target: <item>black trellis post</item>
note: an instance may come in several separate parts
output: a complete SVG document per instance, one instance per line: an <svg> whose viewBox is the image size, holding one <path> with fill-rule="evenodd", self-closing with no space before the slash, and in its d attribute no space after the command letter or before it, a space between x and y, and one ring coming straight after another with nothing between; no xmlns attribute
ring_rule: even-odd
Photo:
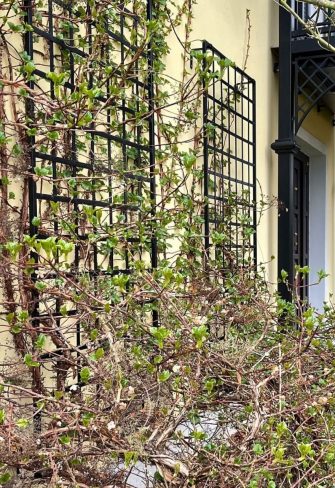
<svg viewBox="0 0 335 488"><path fill-rule="evenodd" d="M156 224L155 220L156 214L156 190L155 167L155 114L154 91L154 56L152 39L150 40L148 46L148 106L150 114L148 123L149 131L149 154L150 176L150 188L151 210L152 225L151 228L152 232L151 241L151 261L152 269L157 268L158 262L158 258L157 241L155 229ZM147 18L149 22L153 19L153 0L147 0ZM157 310L154 309L152 317L153 323L154 326L158 326L159 319Z"/></svg>
<svg viewBox="0 0 335 488"><path fill-rule="evenodd" d="M150 194L152 205L151 215L153 220L155 219L156 209L155 207L156 203L156 192L155 169L155 120L154 111L155 107L154 100L154 56L152 42L150 39L148 47L148 106L150 114L148 123L149 127L149 153L150 175ZM157 239L156 239L153 230L152 243L152 267L157 268ZM153 0L147 0L147 18L150 22L153 18Z"/></svg>
<svg viewBox="0 0 335 488"><path fill-rule="evenodd" d="M208 257L210 246L210 242L209 235L210 231L209 216L209 176L208 155L209 157L208 140L208 99L206 85L205 80L203 80L203 89L204 93L203 100L203 120L204 132L203 136L204 154L204 169L203 188L205 200L204 207L204 224L205 244L205 248L206 260ZM202 52L205 57L207 49L207 43L205 40L202 45ZM204 58L203 63L203 69L205 72L206 66L206 62Z"/></svg>

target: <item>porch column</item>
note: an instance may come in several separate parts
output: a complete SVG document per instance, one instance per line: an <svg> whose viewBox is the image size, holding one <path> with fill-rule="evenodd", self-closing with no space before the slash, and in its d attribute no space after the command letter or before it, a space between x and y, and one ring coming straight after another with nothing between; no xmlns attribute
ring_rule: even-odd
<svg viewBox="0 0 335 488"><path fill-rule="evenodd" d="M280 204L278 215L278 277L280 278L282 269L288 273L288 282L293 284L294 278L293 245L294 231L293 223L294 193L294 156L299 149L295 142L294 129L294 83L292 69L291 34L291 15L284 8L280 8L279 17L279 108L278 131L278 138L271 146L278 155L278 197ZM292 300L292 295L284 284L280 282L278 290L283 299Z"/></svg>

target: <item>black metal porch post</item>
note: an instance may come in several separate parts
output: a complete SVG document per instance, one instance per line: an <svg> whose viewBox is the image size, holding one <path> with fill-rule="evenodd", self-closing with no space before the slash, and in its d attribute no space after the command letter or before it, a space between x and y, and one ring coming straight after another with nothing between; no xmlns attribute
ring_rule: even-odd
<svg viewBox="0 0 335 488"><path fill-rule="evenodd" d="M280 279L282 269L288 273L288 282L293 284L294 278L293 246L294 232L293 224L294 188L293 178L294 176L294 156L297 152L298 148L295 142L294 129L294 83L292 69L291 36L291 14L281 7L279 21L279 117L278 138L271 146L278 155L278 197L280 204L278 219L278 275ZM280 283L278 290L283 299L292 300L292 295L284 283Z"/></svg>

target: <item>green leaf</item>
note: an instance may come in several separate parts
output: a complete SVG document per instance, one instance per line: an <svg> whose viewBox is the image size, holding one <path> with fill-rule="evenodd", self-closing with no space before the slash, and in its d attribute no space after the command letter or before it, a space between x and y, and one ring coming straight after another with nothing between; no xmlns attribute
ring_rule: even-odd
<svg viewBox="0 0 335 488"><path fill-rule="evenodd" d="M27 135L31 137L35 136L37 133L37 129L35 128L31 128L27 129ZM36 169L39 169L37 168L35 168L35 171L36 173Z"/></svg>
<svg viewBox="0 0 335 488"><path fill-rule="evenodd" d="M56 255L57 249L56 238L54 237L50 237L46 239L42 239L39 241L42 248L46 253L49 258L50 258L51 254Z"/></svg>
<svg viewBox="0 0 335 488"><path fill-rule="evenodd" d="M298 445L298 449L301 455L301 459L303 459L307 457L313 458L315 456L315 452L313 449L311 444L309 443L301 443L299 444Z"/></svg>
<svg viewBox="0 0 335 488"><path fill-rule="evenodd" d="M41 281L37 281L36 283L35 281L35 287L38 291L42 292L43 291L47 288L47 284Z"/></svg>
<svg viewBox="0 0 335 488"><path fill-rule="evenodd" d="M71 442L71 437L67 434L65 434L59 437L59 442L64 445L69 445Z"/></svg>
<svg viewBox="0 0 335 488"><path fill-rule="evenodd" d="M75 245L74 247L74 243L65 241L66 240L60 239L59 239L57 243L57 247L59 250L61 255L65 255L65 257L70 253L74 251Z"/></svg>
<svg viewBox="0 0 335 488"><path fill-rule="evenodd" d="M15 313L13 312L9 313L6 316L6 320L9 324L12 323L15 317Z"/></svg>
<svg viewBox="0 0 335 488"><path fill-rule="evenodd" d="M208 379L206 379L205 384L205 389L206 389L208 394L211 394L213 391L216 385L216 379L212 378Z"/></svg>
<svg viewBox="0 0 335 488"><path fill-rule="evenodd" d="M20 55L22 60L25 62L27 62L31 60L31 58L29 54L28 55L27 51L22 51Z"/></svg>
<svg viewBox="0 0 335 488"><path fill-rule="evenodd" d="M7 145L5 144L11 140L7 137L6 136L4 132L0 131L0 145Z"/></svg>
<svg viewBox="0 0 335 488"><path fill-rule="evenodd" d="M285 270L281 270L281 277L284 282L287 278L288 276L288 274Z"/></svg>
<svg viewBox="0 0 335 488"><path fill-rule="evenodd" d="M81 380L84 384L88 383L89 380L91 375L90 369L87 367L83 367L80 372L80 376Z"/></svg>
<svg viewBox="0 0 335 488"><path fill-rule="evenodd" d="M4 247L9 253L11 257L11 258L15 259L17 256L17 255L22 248L22 244L18 242L7 242Z"/></svg>
<svg viewBox="0 0 335 488"><path fill-rule="evenodd" d="M57 391L57 389L54 393L55 399L58 400L62 399L64 396L64 392L60 391Z"/></svg>
<svg viewBox="0 0 335 488"><path fill-rule="evenodd" d="M190 172L197 160L197 158L193 151L191 151L187 153L182 153L182 159L184 166L188 173L189 172Z"/></svg>
<svg viewBox="0 0 335 488"><path fill-rule="evenodd" d="M276 427L276 431L278 435L278 436L282 436L284 433L288 432L288 428L286 422L282 421L283 422L278 423Z"/></svg>
<svg viewBox="0 0 335 488"><path fill-rule="evenodd" d="M36 361L34 361L32 355L30 354L26 354L24 357L24 363L29 367L39 367L40 365L40 363Z"/></svg>
<svg viewBox="0 0 335 488"><path fill-rule="evenodd" d="M325 270L322 270L322 269L317 272L318 276L318 280L321 281L329 276L329 274L324 271Z"/></svg>
<svg viewBox="0 0 335 488"><path fill-rule="evenodd" d="M28 419L24 418L20 418L16 423L16 424L19 428L24 429L26 428L30 425L30 421Z"/></svg>
<svg viewBox="0 0 335 488"><path fill-rule="evenodd" d="M63 317L67 316L67 312L68 313L66 305L62 305L60 308L60 312Z"/></svg>
<svg viewBox="0 0 335 488"><path fill-rule="evenodd" d="M13 146L12 151L12 156L17 157L21 155L22 155L23 151L21 146L17 143L16 142Z"/></svg>
<svg viewBox="0 0 335 488"><path fill-rule="evenodd" d="M164 279L163 283L163 287L167 287L173 279L174 275L175 274L173 269L168 267L165 267L162 271L162 275Z"/></svg>
<svg viewBox="0 0 335 488"><path fill-rule="evenodd" d="M235 63L231 60L227 58L222 58L224 59L217 59L217 61L220 67L224 69L228 67L234 67L235 65Z"/></svg>
<svg viewBox="0 0 335 488"><path fill-rule="evenodd" d="M38 227L41 223L41 219L38 217L33 217L32 222L31 220L32 225Z"/></svg>
<svg viewBox="0 0 335 488"><path fill-rule="evenodd" d="M49 80L51 80L56 86L59 85L60 85L64 83L66 75L67 74L63 72L59 74L58 74L54 72L50 72L46 75Z"/></svg>
<svg viewBox="0 0 335 488"><path fill-rule="evenodd" d="M98 329L93 329L90 333L90 340L95 341L97 338L99 334L99 333Z"/></svg>
<svg viewBox="0 0 335 488"><path fill-rule="evenodd" d="M10 180L9 180L8 176L2 176L1 179L1 184L5 186L10 184Z"/></svg>
<svg viewBox="0 0 335 488"><path fill-rule="evenodd" d="M201 419L198 411L196 410L191 410L188 415L188 418L193 425L196 425L200 423Z"/></svg>
<svg viewBox="0 0 335 488"><path fill-rule="evenodd" d="M169 379L171 375L170 371L166 370L165 370L161 372L158 377L159 382L164 382L168 380Z"/></svg>
<svg viewBox="0 0 335 488"><path fill-rule="evenodd" d="M45 347L46 341L46 337L45 335L41 333L38 337L35 343L35 346L39 349L43 349Z"/></svg>
<svg viewBox="0 0 335 488"><path fill-rule="evenodd" d="M18 333L22 332L22 326L18 323L19 324L14 324L11 328L11 333L16 334L20 334Z"/></svg>
<svg viewBox="0 0 335 488"><path fill-rule="evenodd" d="M114 285L119 287L121 292L125 292L126 291L126 287L129 281L129 276L128 276L124 274L120 274L113 277L112 278L112 282Z"/></svg>
<svg viewBox="0 0 335 488"><path fill-rule="evenodd" d="M34 169L35 175L43 177L50 176L52 172L52 168L50 167L35 167Z"/></svg>
<svg viewBox="0 0 335 488"><path fill-rule="evenodd" d="M152 327L150 328L150 332L155 339L156 342L159 348L162 349L164 345L164 341L170 336L170 331L161 325L160 327Z"/></svg>
<svg viewBox="0 0 335 488"><path fill-rule="evenodd" d="M281 446L277 446L279 447L273 448L272 452L274 456L276 462L283 462L284 460L284 459L286 448Z"/></svg>
<svg viewBox="0 0 335 488"><path fill-rule="evenodd" d="M28 311L24 310L23 310L19 312L18 312L17 316L19 320L23 322L27 320L29 318L29 314Z"/></svg>
<svg viewBox="0 0 335 488"><path fill-rule="evenodd" d="M300 273L304 275L308 275L310 272L310 268L307 266L301 267L297 265L295 267L295 271L296 273Z"/></svg>
<svg viewBox="0 0 335 488"><path fill-rule="evenodd" d="M213 231L211 234L213 244L217 245L221 245L226 241L228 236L225 234L221 232Z"/></svg>
<svg viewBox="0 0 335 488"><path fill-rule="evenodd" d="M159 482L163 482L165 481L162 475L157 471L154 474L154 480Z"/></svg>
<svg viewBox="0 0 335 488"><path fill-rule="evenodd" d="M5 410L3 409L1 409L0 412L0 425L2 425L4 423L6 416Z"/></svg>
<svg viewBox="0 0 335 488"><path fill-rule="evenodd" d="M259 485L257 480L254 480L250 481L250 482L248 486L248 488L259 488Z"/></svg>
<svg viewBox="0 0 335 488"><path fill-rule="evenodd" d="M28 95L28 94L27 90L21 87L18 92L20 96L27 97Z"/></svg>
<svg viewBox="0 0 335 488"><path fill-rule="evenodd" d="M193 121L197 119L197 113L192 111L193 110L188 110L186 111L185 112L185 116L188 121Z"/></svg>
<svg viewBox="0 0 335 488"><path fill-rule="evenodd" d="M95 361L99 361L98 360L103 358L105 353L104 349L102 348L98 348L95 352L91 354L91 359Z"/></svg>
<svg viewBox="0 0 335 488"><path fill-rule="evenodd" d="M35 65L33 61L28 61L23 67L23 72L25 72L28 76L32 75L32 74L36 69Z"/></svg>
<svg viewBox="0 0 335 488"><path fill-rule="evenodd" d="M23 26L20 24L15 24L9 21L7 23L10 29L14 32L18 33L23 31Z"/></svg>
<svg viewBox="0 0 335 488"><path fill-rule="evenodd" d="M259 443L257 442L253 444L253 452L257 455L262 455L264 453L263 446Z"/></svg>
<svg viewBox="0 0 335 488"><path fill-rule="evenodd" d="M94 414L89 412L82 414L82 422L85 427L89 427L90 424L94 417Z"/></svg>
<svg viewBox="0 0 335 488"><path fill-rule="evenodd" d="M91 121L92 123L93 117L93 116L91 112L86 112L86 114L79 120L78 125L80 127L87 125L89 125Z"/></svg>
<svg viewBox="0 0 335 488"><path fill-rule="evenodd" d="M8 472L4 472L6 473L0 474L0 484L4 484L8 482L9 480L10 482L11 477L12 477L10 473Z"/></svg>
<svg viewBox="0 0 335 488"><path fill-rule="evenodd" d="M192 335L196 341L197 348L201 348L208 337L209 336L207 326L203 325L199 326L197 326L192 328Z"/></svg>
<svg viewBox="0 0 335 488"><path fill-rule="evenodd" d="M138 459L138 455L136 452L132 451L128 451L124 453L124 459L126 467L128 467L131 465L136 463Z"/></svg>
<svg viewBox="0 0 335 488"><path fill-rule="evenodd" d="M48 139L52 141L55 141L59 139L60 133L57 131L49 131L47 135Z"/></svg>
<svg viewBox="0 0 335 488"><path fill-rule="evenodd" d="M195 430L191 432L191 437L192 437L196 440L201 441L205 440L207 438L207 434L203 431L199 431Z"/></svg>

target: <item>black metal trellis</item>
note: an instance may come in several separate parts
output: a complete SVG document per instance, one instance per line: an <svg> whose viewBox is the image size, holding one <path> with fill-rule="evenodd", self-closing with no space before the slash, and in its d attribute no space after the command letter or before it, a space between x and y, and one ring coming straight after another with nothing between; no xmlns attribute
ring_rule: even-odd
<svg viewBox="0 0 335 488"><path fill-rule="evenodd" d="M335 62L334 55L328 53L312 56L300 56L295 58L294 63L294 78L295 82L294 91L295 96L294 107L294 131L297 133L303 122L313 108L322 102L323 97L328 93L333 92L335 88L335 82L331 74L335 68Z"/></svg>
<svg viewBox="0 0 335 488"><path fill-rule="evenodd" d="M327 41L331 42L335 34L335 28L330 21L332 19L333 13L332 9L306 3L299 0L292 0L292 8L306 24L314 25L318 30L318 31ZM292 16L292 37L301 39L310 37L298 19Z"/></svg>
<svg viewBox="0 0 335 488"><path fill-rule="evenodd" d="M155 171L153 92L153 55L149 46L140 49L145 33L136 13L129 11L121 2L110 24L106 21L103 30L108 39L95 51L92 38L102 26L97 26L91 16L90 2L68 2L60 0L45 0L44 4L26 0L24 6L27 22L33 29L25 34L25 51L35 65L34 77L28 84L30 88L40 89L49 95L54 104L51 112L39 102L28 98L26 110L33 128L38 120L44 126L52 125L52 129L44 137L36 136L32 130L29 140L31 148L31 174L29 189L30 234L42 239L75 237L78 243L73 254L73 262L67 272L76 278L82 273L88 275L96 287L100 286L98 278L122 273L131 274L131 257L136 254L151 263L148 267L157 266L157 246L153 231L148 230L149 248L143 248L137 231L131 232L126 230L141 219L140 202L144 194L150 195L152 219L155 213ZM107 83L100 87L96 97L103 108L95 120L85 112L66 130L58 112L62 109L57 100L57 90L61 89L75 103L82 90L91 90L100 84L95 77L101 70L107 75ZM61 302L56 298L47 313L40 307L37 294L34 315L37 326L42 320L49 320L52 309L52 319L61 324ZM135 60L122 88L125 92L119 104L114 101L113 73L120 77L136 53ZM121 239L122 253L117 253L113 247L109 248L109 230L116 224L125 229ZM133 125L131 121L144 106L147 113L141 124ZM53 74L59 75L60 71L66 74L60 89L55 83ZM86 10L88 21L80 26L78 8ZM80 327L77 323L76 346L81 346ZM37 182L34 174L46 173L48 177ZM151 0L148 0L147 16L150 21L152 14ZM76 310L74 306L66 315L75 316ZM101 260L102 248L106 249L106 259ZM83 74L80 70L84 62L87 72ZM55 138L57 130L61 135L61 142ZM99 239L91 238L99 232ZM89 224L86 216L92 217ZM154 322L158 318L154 312Z"/></svg>
<svg viewBox="0 0 335 488"><path fill-rule="evenodd" d="M213 78L204 93L203 108L204 130L204 193L207 202L205 206L205 246L208 254L211 255L210 248L215 248L215 257L224 269L233 266L242 267L248 264L257 262L256 235L256 153L255 110L256 104L255 81L242 70L228 62L223 54L210 44L204 40L202 50L204 56L204 70Z"/></svg>

